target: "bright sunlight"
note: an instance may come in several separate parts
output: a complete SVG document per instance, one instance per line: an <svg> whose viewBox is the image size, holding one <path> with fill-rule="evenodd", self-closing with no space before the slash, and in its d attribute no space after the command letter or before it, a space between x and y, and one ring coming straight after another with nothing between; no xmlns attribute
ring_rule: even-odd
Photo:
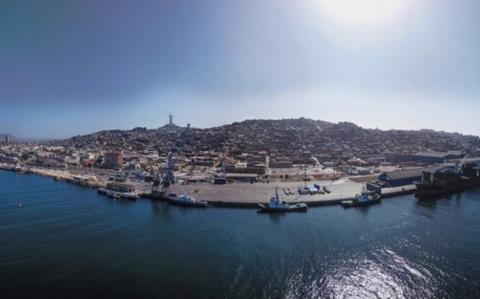
<svg viewBox="0 0 480 299"><path fill-rule="evenodd" d="M396 18L400 13L404 11L409 1L405 0L319 0L324 13L335 20L347 23L356 24L364 24L368 25L388 22L392 19Z"/></svg>

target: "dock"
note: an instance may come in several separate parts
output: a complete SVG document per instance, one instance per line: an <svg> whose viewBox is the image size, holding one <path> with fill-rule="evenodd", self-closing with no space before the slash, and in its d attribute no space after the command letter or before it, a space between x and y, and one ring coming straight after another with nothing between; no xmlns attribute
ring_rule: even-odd
<svg viewBox="0 0 480 299"><path fill-rule="evenodd" d="M303 202L310 206L322 206L340 204L340 201L354 199L357 194L361 193L364 185L364 180L352 179L345 177L334 181L320 181L308 182L308 185L319 184L322 188L326 186L331 193L315 194L299 194L298 189L304 187L304 183L288 181L264 183L232 183L221 185L206 183L176 184L171 186L168 191L180 194L185 194L193 196L206 201L213 206L251 208L256 208L261 203L268 203L274 192L274 188L278 187L281 199L289 203L296 203ZM31 168L31 173L44 176L52 177L57 180L61 180L89 187L98 188L104 188L107 182L101 177L95 180L84 177L75 176L67 170L59 170L36 168ZM407 185L399 187L382 189L382 197L385 198L414 193L416 189L415 185ZM151 184L142 184L137 182L133 184L137 193L142 197L157 200L162 199L159 195L151 193ZM3 170L13 170L12 168L5 165L1 165ZM284 192L289 189L292 192Z"/></svg>
<svg viewBox="0 0 480 299"><path fill-rule="evenodd" d="M356 194L362 192L363 184L354 182L347 179L341 179L336 181L326 181L314 182L322 186L326 186L332 192L328 194L308 194L302 195L298 194L298 188L304 187L302 182L283 182L261 183L236 183L221 185L217 185L205 183L200 183L184 185L175 185L171 186L169 192L174 192L178 194L188 194L207 201L211 205L218 206L257 207L259 203L268 203L273 194L275 186L278 186L280 197L288 203L293 203L304 202L311 206L315 206L339 204L342 200L355 198ZM286 194L283 190L289 188L294 194Z"/></svg>

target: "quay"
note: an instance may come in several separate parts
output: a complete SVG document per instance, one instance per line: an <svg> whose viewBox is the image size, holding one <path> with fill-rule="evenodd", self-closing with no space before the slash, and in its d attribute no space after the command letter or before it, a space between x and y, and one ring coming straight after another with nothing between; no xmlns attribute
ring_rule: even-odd
<svg viewBox="0 0 480 299"><path fill-rule="evenodd" d="M174 185L170 187L170 191L179 194L188 194L207 201L210 205L223 206L257 207L259 203L268 203L273 194L274 187L278 186L280 197L288 203L306 202L309 206L314 206L338 204L343 200L353 198L362 190L363 184L354 182L347 179L343 179L335 181L325 181L315 182L322 186L326 186L331 190L330 194L311 194L302 195L298 194L298 188L303 186L303 182L289 182L251 183L234 183L222 185L217 185L205 183L201 183L185 185ZM288 188L295 193L292 195L286 194L283 190Z"/></svg>
<svg viewBox="0 0 480 299"><path fill-rule="evenodd" d="M305 183L291 181L263 183L232 183L221 185L206 183L176 184L169 187L168 192L174 192L178 194L186 194L207 201L209 205L223 207L256 208L258 204L268 202L272 196L274 187L278 187L282 199L289 203L305 202L308 206L322 206L340 204L341 201L352 199L363 190L364 183L372 177L346 177L333 181L320 181L308 182L308 185L318 184L322 187L326 187L332 192L323 194L299 194L298 189L303 187ZM105 177L82 174L84 175L74 174L67 170L32 167L28 172L37 175L45 176L64 181L98 189L105 188L108 182ZM140 197L155 200L164 200L159 194L152 193L152 183L146 183L134 182L135 191ZM382 189L382 197L387 198L416 192L414 184L400 187ZM15 171L10 165L0 164L0 169ZM290 189L294 194L288 194L283 191Z"/></svg>
<svg viewBox="0 0 480 299"><path fill-rule="evenodd" d="M250 183L234 183L222 185L217 185L206 183L198 183L185 185L177 184L170 187L168 192L173 192L179 194L187 194L198 198L207 201L209 205L215 206L232 207L257 208L259 203L268 203L273 194L273 187L278 186L280 197L286 202L291 204L303 202L310 206L322 206L339 204L344 200L354 199L357 194L361 193L364 186L363 182L356 182L348 178L343 178L335 181L319 181L314 183L327 187L331 192L328 194L308 194L302 195L298 193L298 188L303 186L303 182L282 182L260 183L248 184ZM408 186L393 188L384 188L382 191L382 197L386 198L415 193L415 185ZM160 200L163 200L160 194L150 193L145 193L143 197ZM286 194L283 190L289 188L294 194Z"/></svg>

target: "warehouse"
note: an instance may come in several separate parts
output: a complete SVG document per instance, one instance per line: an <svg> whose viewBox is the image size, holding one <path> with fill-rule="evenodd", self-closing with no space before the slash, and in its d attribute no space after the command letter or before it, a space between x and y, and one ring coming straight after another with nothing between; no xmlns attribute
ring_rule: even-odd
<svg viewBox="0 0 480 299"><path fill-rule="evenodd" d="M382 173L379 177L379 181L386 183L390 187L397 187L401 186L410 185L417 181L421 181L422 174L425 169L423 168L418 168L414 169L411 169L395 171Z"/></svg>
<svg viewBox="0 0 480 299"><path fill-rule="evenodd" d="M215 176L214 179L213 183L219 185L221 185L226 184L227 180L226 181L226 177L222 176Z"/></svg>
<svg viewBox="0 0 480 299"><path fill-rule="evenodd" d="M452 151L448 152L421 152L417 153L414 155L415 159L415 161L429 163L443 163L447 161L447 160L456 159L460 159L464 157L465 156L463 153L455 151Z"/></svg>
<svg viewBox="0 0 480 299"><path fill-rule="evenodd" d="M258 177L258 175L257 174L249 173L227 173L226 175L226 179L229 181L236 181L249 182L253 182L257 181Z"/></svg>
<svg viewBox="0 0 480 299"><path fill-rule="evenodd" d="M431 164L436 163L444 163L449 160L456 159L460 159L465 156L462 152L456 151L451 151L447 152L419 152L415 154L401 155L395 154L391 154L387 155L387 160L390 162L412 162L427 163Z"/></svg>

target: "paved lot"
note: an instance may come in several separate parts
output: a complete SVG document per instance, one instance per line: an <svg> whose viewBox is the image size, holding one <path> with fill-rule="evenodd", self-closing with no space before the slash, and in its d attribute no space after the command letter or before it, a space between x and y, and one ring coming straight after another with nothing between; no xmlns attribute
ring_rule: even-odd
<svg viewBox="0 0 480 299"><path fill-rule="evenodd" d="M339 201L343 199L353 198L362 191L363 184L354 182L347 179L342 179L337 181L309 182L309 186L317 183L322 186L326 186L331 190L331 194L305 195L299 195L297 191L298 187L304 186L302 182L290 182L258 183L253 184L245 183L237 183L222 185L216 185L205 183L201 183L186 185L174 185L169 190L178 194L187 194L209 202L228 203L237 203L254 204L264 202L268 202L273 195L275 186L279 187L279 194L281 198L288 202L302 202L319 203L317 204ZM282 188L289 188L296 193L293 195L286 195Z"/></svg>

